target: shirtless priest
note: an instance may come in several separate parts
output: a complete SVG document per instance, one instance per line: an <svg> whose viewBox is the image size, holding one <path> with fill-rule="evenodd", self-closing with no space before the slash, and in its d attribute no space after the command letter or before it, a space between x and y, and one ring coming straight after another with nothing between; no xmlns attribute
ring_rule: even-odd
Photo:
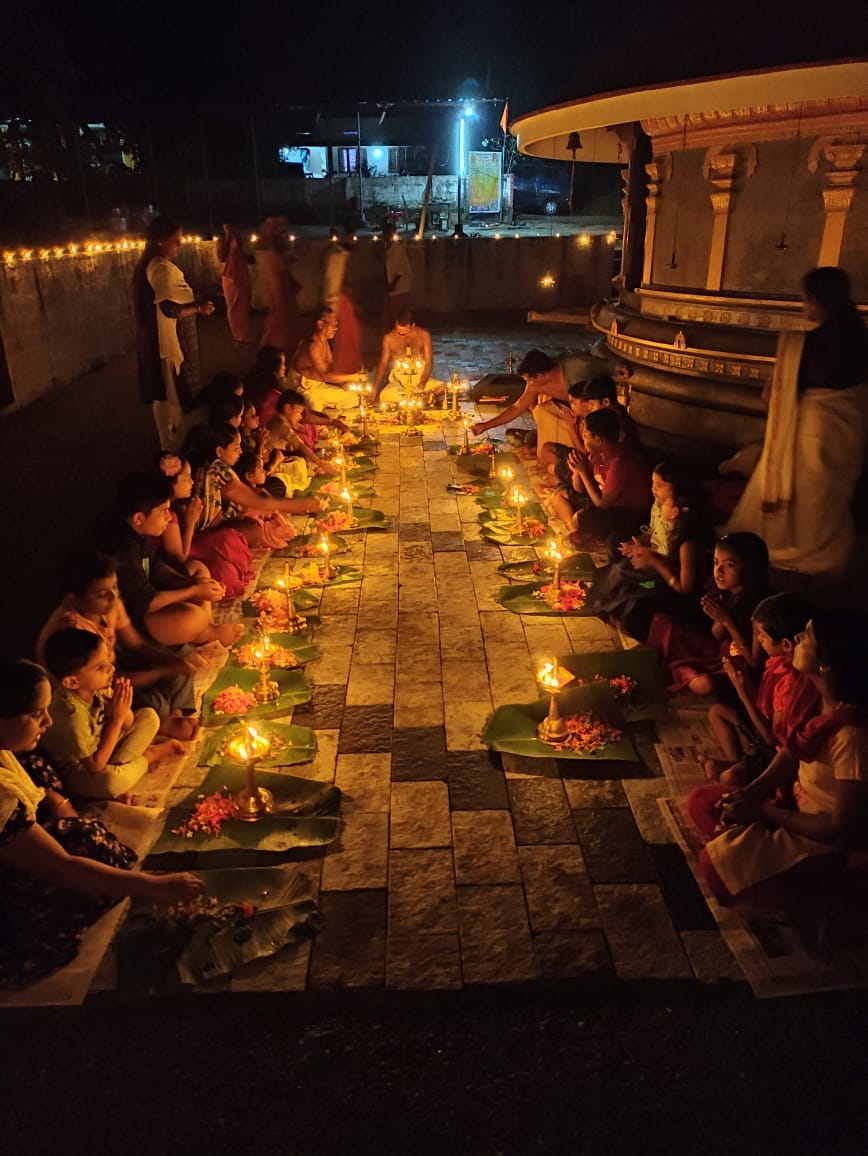
<svg viewBox="0 0 868 1156"><path fill-rule="evenodd" d="M374 398L389 403L394 404L406 399L408 391L415 395L424 394L441 397L446 388L445 383L431 378L433 367L432 343L429 331L415 324L409 310L397 313L395 327L383 336L380 361L377 370L373 390Z"/></svg>

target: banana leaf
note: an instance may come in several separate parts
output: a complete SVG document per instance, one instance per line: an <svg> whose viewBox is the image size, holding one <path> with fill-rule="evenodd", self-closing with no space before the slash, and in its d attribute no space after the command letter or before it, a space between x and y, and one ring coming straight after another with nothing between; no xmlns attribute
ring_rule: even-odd
<svg viewBox="0 0 868 1156"><path fill-rule="evenodd" d="M317 495L323 498L327 498L333 503L340 503L336 493L322 493L323 488L331 483L335 483L336 477L321 475L312 479L305 492L306 495ZM358 498L368 498L374 495L373 487L368 483L356 484L352 488Z"/></svg>
<svg viewBox="0 0 868 1156"><path fill-rule="evenodd" d="M283 723L268 721L257 726L257 731L269 739L271 746L269 753L258 761L257 768L274 768L312 762L317 750L317 741L314 731L309 728ZM208 735L203 746L199 761L200 766L229 765L240 767L244 764L234 758L227 748L231 739L241 737L241 728L235 721Z"/></svg>
<svg viewBox="0 0 868 1156"><path fill-rule="evenodd" d="M497 569L512 582L531 583L537 581L549 581L553 574L553 567L549 559L544 555L537 559L518 562L504 562ZM562 578L569 581L582 580L591 580L595 575L595 567L590 554L580 552L569 556L562 561L560 570Z"/></svg>
<svg viewBox="0 0 868 1156"><path fill-rule="evenodd" d="M342 792L330 782L304 778L278 770L260 769L257 763L256 777L258 785L272 792L275 806L274 813L290 817L302 817L339 814ZM234 795L246 786L246 768L236 762L224 762L210 769L202 783L176 804L172 809L190 814L200 799L221 791ZM197 848L210 842L208 835L198 835L186 840L186 844Z"/></svg>
<svg viewBox="0 0 868 1156"><path fill-rule="evenodd" d="M495 710L481 737L484 744L498 751L527 757L551 758L555 753L558 758L593 760L621 760L638 761L638 755L628 732L622 729L622 719L613 695L608 686L589 685L582 687L568 687L558 694L558 706L563 717L579 714L589 715L622 731L620 740L608 743L596 752L578 751L567 748L557 750L536 738L537 726L546 717L549 707L548 695L532 703L506 705Z"/></svg>
<svg viewBox="0 0 868 1156"><path fill-rule="evenodd" d="M287 713L294 706L311 700L311 688L304 674L300 671L275 668L270 672L270 680L276 682L280 689L280 697L273 702L253 706L243 714L244 719L275 718ZM238 715L230 716L216 713L213 708L214 699L228 687L236 685L246 692L252 692L259 680L259 671L233 666L222 669L204 696L202 715L204 725L209 726L219 725L231 718L238 719Z"/></svg>
<svg viewBox="0 0 868 1156"><path fill-rule="evenodd" d="M501 508L503 503L503 488L498 488L492 479L488 479L486 484L475 497L476 503L485 508L490 509Z"/></svg>
<svg viewBox="0 0 868 1156"><path fill-rule="evenodd" d="M299 816L271 814L255 822L231 820L223 825L219 835L189 838L173 833L190 815L190 810L170 809L162 835L146 859L146 869L188 870L198 867L241 866L260 866L285 860L288 855L301 849L326 846L334 841L339 834L341 821L338 816Z"/></svg>
<svg viewBox="0 0 868 1156"><path fill-rule="evenodd" d="M656 718L668 702L668 696L664 682L658 650L650 647L637 647L622 651L607 651L595 653L569 654L559 659L560 664L582 680L593 685L595 680L607 683L609 679L626 675L637 683L637 689L625 697L615 691L618 708L623 717L628 720Z"/></svg>
<svg viewBox="0 0 868 1156"><path fill-rule="evenodd" d="M322 535L318 533L309 533L293 539L289 546L282 550L274 550L270 557L283 559L304 556L299 552L306 547L319 545ZM336 555L343 554L349 551L349 543L338 534L330 536L331 554ZM318 558L322 555L317 554L308 556Z"/></svg>
<svg viewBox="0 0 868 1156"><path fill-rule="evenodd" d="M247 962L275 954L285 946L312 938L322 926L322 917L312 894L309 879L290 866L259 868L222 869L200 872L207 898L216 902L216 912L248 904L256 909L250 920L202 916L197 920L166 919L166 911L143 900L135 901L117 937L118 989L127 996L174 991L180 986L196 985L220 975L230 974Z"/></svg>
<svg viewBox="0 0 868 1156"><path fill-rule="evenodd" d="M324 582L321 577L322 555L320 559L306 558L296 564L293 573L297 575L304 571L303 577L307 577L308 568L315 566L319 575L318 581L305 581L304 590L316 590L323 586L342 585L361 581L364 576L362 572L350 564L336 564L330 559L330 570L333 576ZM273 586L282 575L282 562L270 561L264 565L259 578L259 588Z"/></svg>
<svg viewBox="0 0 868 1156"><path fill-rule="evenodd" d="M351 479L359 477L372 472L376 469L376 464L370 456L362 454L358 455L354 455L350 454L353 463L352 468L347 471L347 476Z"/></svg>
<svg viewBox="0 0 868 1156"><path fill-rule="evenodd" d="M268 634L270 642L289 651L295 656L298 666L302 666L321 657L320 649L302 635L292 635L284 633L276 632ZM257 645L260 640L260 630L251 628L247 630L238 645ZM240 667L237 658L237 647L230 653L230 665L236 668ZM285 669L296 669L294 666Z"/></svg>
<svg viewBox="0 0 868 1156"><path fill-rule="evenodd" d="M351 528L344 527L339 531L341 535L364 532L371 530L384 531L389 529L390 524L382 510L354 507L353 514L358 524Z"/></svg>
<svg viewBox="0 0 868 1156"><path fill-rule="evenodd" d="M515 507L509 505L505 505L481 511L477 518L481 525L501 525L509 527L515 523L516 517ZM530 518L546 523L547 519L544 509L538 502L531 501L525 504L522 509L522 516L524 520Z"/></svg>
<svg viewBox="0 0 868 1156"><path fill-rule="evenodd" d="M312 588L299 587L293 590L293 603L297 612L304 617L309 625L316 624L319 620L314 612L319 606L321 599L321 589L316 587ZM262 611L248 599L242 602L242 611L245 616L258 618ZM284 611L284 595L278 588L273 587L280 596L281 611ZM260 581L257 590L267 589L267 585ZM282 621L286 626L285 612ZM283 572L281 566L280 578Z"/></svg>
<svg viewBox="0 0 868 1156"><path fill-rule="evenodd" d="M351 449L367 455L375 455L379 453L380 446L379 439L376 435L372 435L369 427L369 435L367 438L363 437L361 426L354 428L351 427L351 432L360 440Z"/></svg>
<svg viewBox="0 0 868 1156"><path fill-rule="evenodd" d="M583 607L570 611L556 609L543 599L534 596L546 582L536 582L531 584L513 585L501 587L497 597L500 604L514 613L561 617L570 617L593 616L595 611ZM584 588L590 584L582 582Z"/></svg>
<svg viewBox="0 0 868 1156"><path fill-rule="evenodd" d="M454 454L457 467L461 471L476 475L488 475L491 465L491 453L474 453L466 454L461 451L461 446L449 446L448 453ZM504 452L499 452L495 455L497 469L507 466L515 466L517 460L512 453Z"/></svg>

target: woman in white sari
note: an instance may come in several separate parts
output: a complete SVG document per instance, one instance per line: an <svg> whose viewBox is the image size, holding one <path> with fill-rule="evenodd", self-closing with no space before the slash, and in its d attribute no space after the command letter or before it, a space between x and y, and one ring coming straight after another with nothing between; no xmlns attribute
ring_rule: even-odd
<svg viewBox="0 0 868 1156"><path fill-rule="evenodd" d="M849 505L861 473L865 420L865 383L868 378L868 331L850 296L849 279L842 269L823 267L810 271L803 280L806 318L818 326L808 332L780 334L769 402L769 412L762 454L726 532L750 530L765 539L773 567L810 574L843 573L853 544L854 528Z"/></svg>

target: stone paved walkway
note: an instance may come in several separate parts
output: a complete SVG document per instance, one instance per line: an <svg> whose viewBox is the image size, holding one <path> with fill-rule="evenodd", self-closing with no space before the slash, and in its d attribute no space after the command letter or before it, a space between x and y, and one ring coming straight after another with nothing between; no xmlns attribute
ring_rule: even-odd
<svg viewBox="0 0 868 1156"><path fill-rule="evenodd" d="M322 859L301 864L318 890L325 926L315 942L255 965L229 984L232 991L335 987L442 989L558 978L691 979L739 978L739 972L661 818L655 799L667 789L653 755L653 730L639 734L640 764L491 758L478 736L495 706L538 698L533 672L540 655L619 647L618 634L596 618L553 620L515 616L496 603L500 561L529 556L525 548L499 548L480 538L475 499L446 492L453 471L442 429L428 426L422 439L385 434L377 464L374 505L392 519L391 531L352 538L352 562L365 570L362 585L326 590L316 640L324 656L306 669L314 689L312 702L295 710L294 721L316 729L320 751L313 766L298 773L334 781L344 792L342 835Z"/></svg>

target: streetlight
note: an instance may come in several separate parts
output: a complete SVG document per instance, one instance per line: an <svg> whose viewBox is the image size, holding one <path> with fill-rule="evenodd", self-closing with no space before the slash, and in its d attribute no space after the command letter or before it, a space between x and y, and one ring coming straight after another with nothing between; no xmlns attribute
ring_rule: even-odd
<svg viewBox="0 0 868 1156"><path fill-rule="evenodd" d="M458 161L457 168L458 172L457 185L457 216L456 235L462 235L462 188L466 175L466 154L465 150L466 132L466 120L475 117L476 113L472 104L466 102L459 113L458 128Z"/></svg>

